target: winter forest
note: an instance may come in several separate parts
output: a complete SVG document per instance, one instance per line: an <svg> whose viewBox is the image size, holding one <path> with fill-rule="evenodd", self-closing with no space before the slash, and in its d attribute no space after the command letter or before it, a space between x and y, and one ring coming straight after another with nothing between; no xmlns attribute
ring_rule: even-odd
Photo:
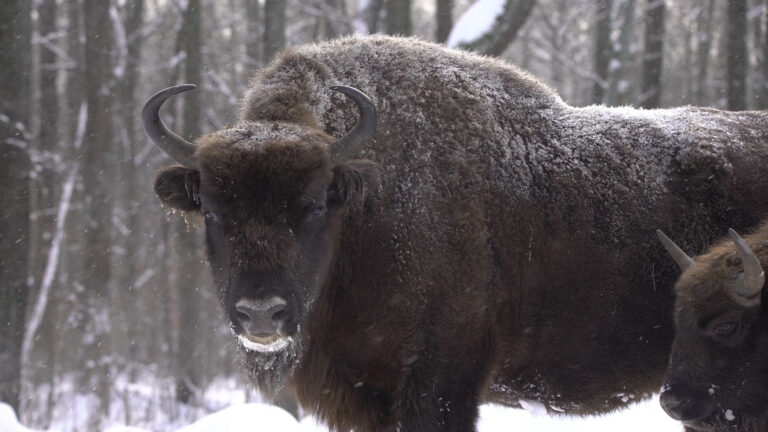
<svg viewBox="0 0 768 432"><path fill-rule="evenodd" d="M351 34L382 33L408 35L506 59L547 82L571 105L627 105L646 108L696 105L735 110L768 108L768 0L5 0L0 7L0 131L0 221L0 400L10 404L26 427L89 432L120 424L170 431L236 402L260 400L231 352L232 341L205 264L201 222L164 209L152 191L154 172L171 161L145 137L140 120L141 105L153 92L177 83L196 83L200 88L167 104L164 122L190 140L233 121L250 76L286 47ZM288 395L279 404L294 415L302 414Z"/></svg>

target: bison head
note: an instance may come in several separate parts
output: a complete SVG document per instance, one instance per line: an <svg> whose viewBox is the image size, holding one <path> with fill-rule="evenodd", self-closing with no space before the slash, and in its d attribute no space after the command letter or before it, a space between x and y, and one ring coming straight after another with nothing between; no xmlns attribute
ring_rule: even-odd
<svg viewBox="0 0 768 432"><path fill-rule="evenodd" d="M768 238L765 230L747 238L752 248L734 231L730 230L730 240L721 243L694 261L662 233L658 232L659 238L684 272L675 286L676 297L675 314L676 335L674 339L667 378L660 396L661 405L669 415L697 431L732 430L736 431L763 430L768 418L768 318L765 305L765 279L761 262L768 262Z"/></svg>
<svg viewBox="0 0 768 432"><path fill-rule="evenodd" d="M328 283L345 208L362 201L366 192L378 185L378 165L368 160L348 160L374 132L376 125L376 109L366 94L349 87L331 87L352 99L358 106L361 118L347 135L337 141L322 131L314 122L246 121L204 136L191 144L168 130L159 118L159 109L167 98L195 87L187 85L169 88L152 96L144 107L143 120L146 132L157 145L180 164L161 169L155 180L155 191L164 204L175 209L202 214L205 222L207 252L221 302L224 307L248 370L261 389L270 394L276 393L297 366L307 342L308 315L324 284Z"/></svg>

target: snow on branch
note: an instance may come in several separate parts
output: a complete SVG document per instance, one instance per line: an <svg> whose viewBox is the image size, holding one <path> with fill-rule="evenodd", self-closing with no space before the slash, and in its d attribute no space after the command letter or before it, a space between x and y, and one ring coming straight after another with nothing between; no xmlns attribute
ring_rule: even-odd
<svg viewBox="0 0 768 432"><path fill-rule="evenodd" d="M523 27L536 3L536 0L477 0L459 19L449 35L447 42L448 47L458 47L488 55L499 56L513 42L519 31Z"/></svg>

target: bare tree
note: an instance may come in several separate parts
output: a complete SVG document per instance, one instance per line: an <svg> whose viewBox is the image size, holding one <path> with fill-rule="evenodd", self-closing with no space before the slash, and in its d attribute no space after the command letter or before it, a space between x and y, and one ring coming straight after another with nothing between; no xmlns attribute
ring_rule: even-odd
<svg viewBox="0 0 768 432"><path fill-rule="evenodd" d="M707 0L704 5L699 5L702 9L697 17L696 26L696 38L697 44L696 65L696 80L697 84L695 94L695 103L700 105L704 104L707 98L707 83L711 53L712 41L714 38L712 28L715 0Z"/></svg>
<svg viewBox="0 0 768 432"><path fill-rule="evenodd" d="M285 47L286 0L265 0L264 7L264 37L263 42L264 50L263 61L268 62L280 51Z"/></svg>
<svg viewBox="0 0 768 432"><path fill-rule="evenodd" d="M621 105L629 103L629 94L631 87L632 73L635 60L636 44L633 38L635 29L635 16L637 0L624 0L620 2L621 7L620 20L615 23L615 27L620 29L617 45L618 47L615 53L617 61L617 68L611 71L613 76L610 82L608 101L608 105Z"/></svg>
<svg viewBox="0 0 768 432"><path fill-rule="evenodd" d="M596 18L595 47L595 73L598 78L594 84L593 91L593 103L600 104L605 102L605 97L608 84L609 64L611 60L613 52L611 38L611 32L612 28L611 19L612 0L596 0L596 5L597 9Z"/></svg>
<svg viewBox="0 0 768 432"><path fill-rule="evenodd" d="M126 260L118 269L119 273L116 277L119 281L119 303L124 305L120 312L125 322L133 322L134 318L141 315L138 310L138 304L133 298L136 294L135 287L136 275L139 271L138 264L138 255L141 249L139 232L142 224L139 185L140 171L136 165L136 159L141 143L141 134L137 132L138 127L136 114L138 107L135 94L139 81L139 73L144 36L141 32L145 9L145 0L133 0L125 5L124 13L125 47L125 65L122 76L118 81L118 91L119 117L124 126L120 145L122 158L119 164L121 178L116 191L123 212L122 217L127 230L123 240ZM133 362L138 360L138 343L129 343L127 349L128 360ZM139 328L135 325L130 325L125 329L128 341L134 341L139 338Z"/></svg>
<svg viewBox="0 0 768 432"><path fill-rule="evenodd" d="M506 0L501 14L497 17L494 25L478 38L471 42L461 45L462 48L478 52L487 55L500 56L506 49L516 38L520 30L526 22L538 0Z"/></svg>
<svg viewBox="0 0 768 432"><path fill-rule="evenodd" d="M640 101L639 105L644 108L655 108L660 106L661 84L661 78L663 58L663 45L665 30L664 18L666 6L665 5L665 0L647 0L647 5L645 13L645 32L644 41L645 43L642 70L642 77Z"/></svg>
<svg viewBox="0 0 768 432"><path fill-rule="evenodd" d="M410 35L412 32L411 7L411 0L385 0L386 18L386 31L388 34L399 35Z"/></svg>
<svg viewBox="0 0 768 432"><path fill-rule="evenodd" d="M246 20L246 32L245 36L246 52L250 67L259 66L262 52L261 45L262 40L261 33L260 6L258 0L245 0Z"/></svg>
<svg viewBox="0 0 768 432"><path fill-rule="evenodd" d="M82 282L84 289L79 302L83 309L79 325L82 337L82 355L90 360L84 363L81 373L80 386L85 390L94 392L97 396L99 406L95 409L91 426L96 429L99 419L98 412L106 412L109 408L109 388L107 356L109 352L109 327L108 312L105 308L108 301L111 276L111 235L112 200L110 196L110 186L113 181L114 164L109 152L113 147L112 97L110 97L112 76L111 61L113 46L112 28L110 14L110 1L96 0L85 0L83 4L85 36L85 92L87 103L87 118L85 139L82 147L85 228L84 233L84 243L89 246L82 251Z"/></svg>
<svg viewBox="0 0 768 432"><path fill-rule="evenodd" d="M746 109L746 77L748 62L747 56L746 33L747 29L746 14L747 4L746 0L729 0L727 3L727 10L728 14L727 23L727 105L729 110L742 110Z"/></svg>
<svg viewBox="0 0 768 432"><path fill-rule="evenodd" d="M16 410L19 406L21 367L20 363L28 293L27 285L29 242L29 198L30 164L28 152L29 97L30 93L29 77L30 71L31 25L29 2L25 0L9 0L0 7L0 96L0 182L5 190L0 195L0 261L0 400L8 403Z"/></svg>
<svg viewBox="0 0 768 432"><path fill-rule="evenodd" d="M199 322L197 302L198 296L195 287L200 281L199 273L198 242L194 230L188 230L184 220L176 224L178 264L183 269L176 278L175 295L178 305L174 311L178 315L176 319L174 340L176 356L176 400L185 403L189 403L198 387L198 378L196 370L196 341L194 336L198 333L196 329ZM202 84L201 7L199 0L189 0L185 12L181 35L183 48L186 54L184 73L186 82ZM183 119L183 136L191 141L201 134L201 91L190 92L184 100Z"/></svg>
<svg viewBox="0 0 768 432"><path fill-rule="evenodd" d="M437 24L436 33L436 38L437 42L443 43L447 41L448 37L453 26L453 19L452 17L454 4L454 0L436 0L436 20Z"/></svg>

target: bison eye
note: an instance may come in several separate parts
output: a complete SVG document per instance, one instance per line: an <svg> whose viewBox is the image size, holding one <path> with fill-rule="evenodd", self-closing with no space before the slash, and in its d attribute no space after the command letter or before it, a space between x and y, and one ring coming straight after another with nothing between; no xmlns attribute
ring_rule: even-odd
<svg viewBox="0 0 768 432"><path fill-rule="evenodd" d="M714 333L719 336L727 336L733 333L737 326L735 322L728 322L717 325L714 330Z"/></svg>
<svg viewBox="0 0 768 432"><path fill-rule="evenodd" d="M318 217L322 216L325 213L326 207L321 205L316 207L312 210L311 215L314 217Z"/></svg>
<svg viewBox="0 0 768 432"><path fill-rule="evenodd" d="M716 340L722 342L726 343L733 340L736 335L739 334L739 323L735 321L728 321L715 325L710 331L711 337Z"/></svg>

